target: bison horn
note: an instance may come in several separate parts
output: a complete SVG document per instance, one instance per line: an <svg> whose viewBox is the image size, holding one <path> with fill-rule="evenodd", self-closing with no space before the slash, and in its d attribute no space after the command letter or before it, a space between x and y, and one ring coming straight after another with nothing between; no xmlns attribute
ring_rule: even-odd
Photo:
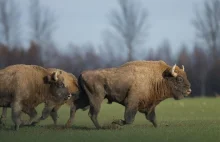
<svg viewBox="0 0 220 142"><path fill-rule="evenodd" d="M56 71L54 75L54 80L57 81L58 79L57 74L58 76L58 72Z"/></svg>
<svg viewBox="0 0 220 142"><path fill-rule="evenodd" d="M175 73L176 63L172 68L172 73L171 71L172 76L176 77L177 75L176 71Z"/></svg>
<svg viewBox="0 0 220 142"><path fill-rule="evenodd" d="M182 69L184 72L185 68L184 70L184 65L182 65Z"/></svg>

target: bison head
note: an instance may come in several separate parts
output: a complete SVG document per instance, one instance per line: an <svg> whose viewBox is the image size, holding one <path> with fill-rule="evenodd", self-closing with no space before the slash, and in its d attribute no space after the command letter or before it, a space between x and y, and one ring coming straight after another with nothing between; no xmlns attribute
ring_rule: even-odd
<svg viewBox="0 0 220 142"><path fill-rule="evenodd" d="M58 72L57 70L57 72L53 72L52 74L45 77L44 81L46 84L50 84L50 91L53 96L56 100L61 100L59 101L66 100L70 99L71 95L68 90L66 86L65 88L64 82L64 78L61 76L62 72L63 71Z"/></svg>
<svg viewBox="0 0 220 142"><path fill-rule="evenodd" d="M184 98L184 97L189 95L191 92L190 85L191 87L190 83L187 78L186 72L184 71L184 67L183 65L181 70L178 66L174 65L174 66L165 70L163 74L164 78L168 81L168 85L171 90L171 92L173 95L174 99L176 99L176 100Z"/></svg>

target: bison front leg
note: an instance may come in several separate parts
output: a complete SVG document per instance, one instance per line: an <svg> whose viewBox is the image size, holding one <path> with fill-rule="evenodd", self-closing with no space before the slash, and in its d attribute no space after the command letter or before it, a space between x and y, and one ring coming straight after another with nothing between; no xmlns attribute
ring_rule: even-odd
<svg viewBox="0 0 220 142"><path fill-rule="evenodd" d="M0 124L6 125L5 124L5 123L7 115L7 107L3 107L2 112L2 114L0 118Z"/></svg>
<svg viewBox="0 0 220 142"><path fill-rule="evenodd" d="M57 105L59 106L55 106L50 113L50 115L54 123L54 125L57 125L58 113L57 112L61 106L62 105Z"/></svg>
<svg viewBox="0 0 220 142"><path fill-rule="evenodd" d="M50 114L52 110L55 106L53 106L45 105L45 106L42 112L42 116L35 121L31 123L33 124L30 125L35 125L41 121L41 120L45 120Z"/></svg>
<svg viewBox="0 0 220 142"><path fill-rule="evenodd" d="M134 121L138 108L136 106L128 105L125 107L124 120L116 120L111 123L113 124L117 124L121 126L128 124L132 124Z"/></svg>
<svg viewBox="0 0 220 142"><path fill-rule="evenodd" d="M154 108L149 112L145 112L145 116L147 120L148 120L152 123L154 127L157 127L156 119L155 108Z"/></svg>
<svg viewBox="0 0 220 142"><path fill-rule="evenodd" d="M132 124L134 121L138 108L136 107L126 107L125 110L124 118L125 120L125 124Z"/></svg>
<svg viewBox="0 0 220 142"><path fill-rule="evenodd" d="M76 108L75 104L73 103L71 103L70 110L70 116L65 126L68 127L70 127L73 122L75 116Z"/></svg>
<svg viewBox="0 0 220 142"><path fill-rule="evenodd" d="M30 116L28 117L30 117L28 121L24 121L23 120L22 125L31 125L33 121L37 115L37 112L35 108L29 108L28 106L22 109L22 111L28 115Z"/></svg>

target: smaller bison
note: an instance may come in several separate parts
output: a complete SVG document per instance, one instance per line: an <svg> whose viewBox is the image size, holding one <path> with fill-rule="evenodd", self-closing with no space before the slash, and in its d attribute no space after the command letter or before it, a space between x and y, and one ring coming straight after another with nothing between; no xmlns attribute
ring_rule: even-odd
<svg viewBox="0 0 220 142"><path fill-rule="evenodd" d="M78 93L78 86L77 79L73 74L69 73L66 72L60 69L52 68L48 68L50 69L46 69L51 73L55 72L59 71L57 72L62 72L61 76L64 78L64 84L65 86L71 94L76 94ZM53 120L55 125L57 124L57 120L58 116L57 112L61 106L65 103L69 105L70 107L70 117L67 122L66 125L66 127L70 127L73 121L75 114L75 109L74 100L77 99L75 96L75 95L73 96L65 102L59 103L61 104L56 104L56 105L52 110L50 114L50 115ZM38 123L41 119L40 117L37 121L33 122L33 124L34 124Z"/></svg>
<svg viewBox="0 0 220 142"><path fill-rule="evenodd" d="M43 68L39 66L31 65L13 65L0 70L0 107L12 107L12 119L15 125L15 129L18 130L20 125L28 125L32 123L37 114L35 107L41 103L45 102L45 107L43 110L42 115L40 119L44 119L48 117L53 109L57 104L61 104L67 100L71 97L71 95L68 90L64 85L64 78L61 76L62 72L54 72L52 73ZM29 121L21 121L21 115L22 111L29 115L30 117Z"/></svg>
<svg viewBox="0 0 220 142"><path fill-rule="evenodd" d="M160 102L168 98L173 98L177 100L181 99L187 96L191 93L190 84L187 78L186 72L184 71L184 67L181 69L175 65L171 67L162 61L132 61L134 62L129 62L117 68L112 68L96 70L85 71L81 73L78 80L78 84L80 89L79 99L75 101L76 107L79 108L83 108L89 105L90 106L89 115L96 128L101 128L100 124L99 124L97 119L101 106L102 101L106 98L109 103L116 102L124 106L125 106L124 120L117 120L113 122L114 124L123 125L129 124L133 123L135 116L138 111L145 114L147 120L149 120L156 128L157 124L156 121L155 108Z"/></svg>
<svg viewBox="0 0 220 142"><path fill-rule="evenodd" d="M52 75L55 72L61 72L63 73L59 75L64 78L64 85L68 90L71 94L77 94L78 92L78 86L77 79L73 74L69 73L66 72L60 69L52 68L50 68L46 70L49 71ZM67 122L66 125L66 127L70 127L74 119L75 113L75 109L74 100L77 98L73 96L74 97L70 97L72 98L64 102L58 102L55 107L51 110L50 115L55 125L57 124L57 120L58 116L57 112L61 106L65 103L69 105L70 107L70 117ZM4 121L6 121L7 109L7 107L3 107L2 114L0 118L0 124L3 124L4 126ZM44 117L40 117L37 121L32 122L31 125L35 125L40 122L40 120L44 119ZM28 113L27 115L29 115Z"/></svg>

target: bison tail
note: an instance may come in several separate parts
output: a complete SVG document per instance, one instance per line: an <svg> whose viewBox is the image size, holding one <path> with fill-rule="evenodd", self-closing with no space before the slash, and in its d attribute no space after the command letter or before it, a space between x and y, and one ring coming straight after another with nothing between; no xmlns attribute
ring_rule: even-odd
<svg viewBox="0 0 220 142"><path fill-rule="evenodd" d="M89 107L89 100L85 90L86 89L85 82L83 79L82 75L80 75L78 79L79 91L78 93L74 94L76 97L77 98L75 102L77 104L78 108L82 109L83 110L87 110Z"/></svg>

